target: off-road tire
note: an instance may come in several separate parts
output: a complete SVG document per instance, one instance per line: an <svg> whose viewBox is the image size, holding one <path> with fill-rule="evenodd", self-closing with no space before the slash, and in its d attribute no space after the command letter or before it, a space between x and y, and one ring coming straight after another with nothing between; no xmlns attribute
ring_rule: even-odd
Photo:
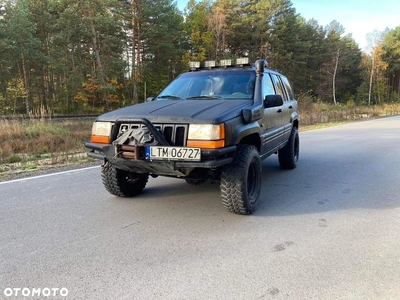
<svg viewBox="0 0 400 300"><path fill-rule="evenodd" d="M221 172L221 182L220 186L222 201L225 208L234 213L246 215L254 212L258 202L261 189L262 177L262 170L260 157L256 147L249 145L238 145L232 163L224 167Z"/></svg>
<svg viewBox="0 0 400 300"><path fill-rule="evenodd" d="M299 136L298 131L296 127L293 127L288 142L283 148L278 151L278 158L281 168L286 169L292 169L296 168L299 157Z"/></svg>
<svg viewBox="0 0 400 300"><path fill-rule="evenodd" d="M115 168L111 166L107 166L102 168L102 173L101 171L102 181L104 186L108 192L116 196L123 197L133 197L140 194L146 186L148 180L149 174L140 174L119 169Z"/></svg>

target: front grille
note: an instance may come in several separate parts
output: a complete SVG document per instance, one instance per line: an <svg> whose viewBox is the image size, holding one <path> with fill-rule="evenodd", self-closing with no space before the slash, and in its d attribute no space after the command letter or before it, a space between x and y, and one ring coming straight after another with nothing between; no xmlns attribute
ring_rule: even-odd
<svg viewBox="0 0 400 300"><path fill-rule="evenodd" d="M184 124L153 124L155 128L157 128L164 136L166 140L170 145L177 146L186 146L187 135L188 129L187 131L188 125ZM119 130L119 134L118 136L125 132L126 130L131 129L146 128L146 126L142 124L129 124L125 123L120 125Z"/></svg>

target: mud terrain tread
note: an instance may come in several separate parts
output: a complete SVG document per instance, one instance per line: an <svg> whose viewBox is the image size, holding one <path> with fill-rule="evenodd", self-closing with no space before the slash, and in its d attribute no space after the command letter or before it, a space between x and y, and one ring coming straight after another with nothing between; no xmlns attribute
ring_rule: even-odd
<svg viewBox="0 0 400 300"><path fill-rule="evenodd" d="M148 179L148 174L137 174L117 169L113 167L102 167L102 173L101 171L102 181L104 186L108 192L116 196L123 197L133 197L141 193L145 187L147 183ZM137 177L134 179L128 179L127 176L131 176Z"/></svg>
<svg viewBox="0 0 400 300"><path fill-rule="evenodd" d="M255 205L249 205L248 201L247 188L246 184L248 171L249 159L252 159L256 154L256 158L255 162L259 178L256 179L261 181L261 163L256 147L249 145L238 145L236 153L233 162L229 165L224 167L221 176L221 194L223 206L230 211L239 214L250 214L255 210ZM259 191L257 191L258 195Z"/></svg>

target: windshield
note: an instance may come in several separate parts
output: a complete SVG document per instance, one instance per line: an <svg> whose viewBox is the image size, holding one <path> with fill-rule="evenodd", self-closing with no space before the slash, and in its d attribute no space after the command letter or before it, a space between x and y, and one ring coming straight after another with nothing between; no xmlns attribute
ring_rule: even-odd
<svg viewBox="0 0 400 300"><path fill-rule="evenodd" d="M224 71L208 71L192 72L183 74L178 77L172 82L158 95L157 100L196 100L219 99L240 99L240 100L253 98L255 79L255 72L250 70Z"/></svg>

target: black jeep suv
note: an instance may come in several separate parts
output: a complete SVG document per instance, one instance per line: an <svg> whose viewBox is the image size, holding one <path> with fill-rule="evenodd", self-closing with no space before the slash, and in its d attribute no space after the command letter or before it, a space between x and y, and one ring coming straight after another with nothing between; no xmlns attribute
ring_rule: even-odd
<svg viewBox="0 0 400 300"><path fill-rule="evenodd" d="M102 171L102 180L105 187L111 194L124 197L132 197L141 193L147 182L149 176L170 176L184 179L190 184L196 185L208 181L220 183L222 203L229 211L240 214L251 214L255 209L259 198L262 182L262 172L261 161L271 155L277 153L280 166L285 169L292 169L296 167L299 156L299 139L298 130L299 124L298 107L291 85L285 76L267 68L266 60L257 60L252 66L245 60L239 59L235 65L229 60L221 61L217 67L214 62L206 62L206 68L193 63L191 72L182 74L169 84L157 97L148 99L146 103L139 104L103 114L96 119L93 125L91 141L84 144L89 149L88 156L94 158L103 160Z"/></svg>

